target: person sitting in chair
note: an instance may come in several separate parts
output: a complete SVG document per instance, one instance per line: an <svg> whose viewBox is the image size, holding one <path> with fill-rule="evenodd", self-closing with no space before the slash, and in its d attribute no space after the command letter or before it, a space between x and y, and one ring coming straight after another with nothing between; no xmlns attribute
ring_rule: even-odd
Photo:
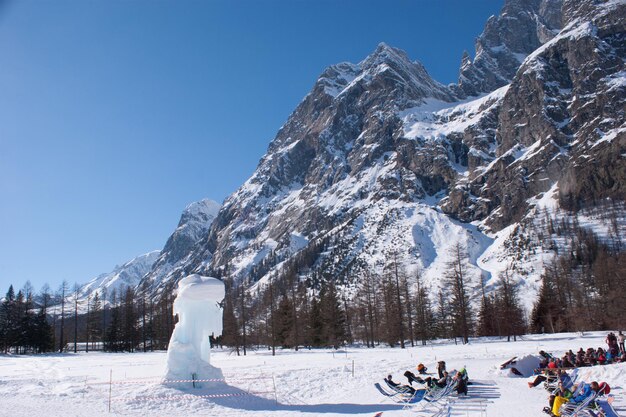
<svg viewBox="0 0 626 417"><path fill-rule="evenodd" d="M422 375L426 374L427 372L427 368L423 363L419 363L417 367L418 373Z"/></svg>
<svg viewBox="0 0 626 417"><path fill-rule="evenodd" d="M442 388L443 388L448 384L449 380L449 376L447 371L443 371L442 377L439 379L434 379L431 377L424 379L424 381L430 389L431 388L435 387Z"/></svg>
<svg viewBox="0 0 626 417"><path fill-rule="evenodd" d="M386 377L384 379L387 384L391 387L393 387L396 391L401 392L406 392L407 394L414 395L416 391L412 386L400 384L392 380L392 376L391 374Z"/></svg>
<svg viewBox="0 0 626 417"><path fill-rule="evenodd" d="M462 394L467 395L468 391L468 388L467 379L464 374L460 371L456 373L456 375L452 378L457 381L456 390L457 394Z"/></svg>

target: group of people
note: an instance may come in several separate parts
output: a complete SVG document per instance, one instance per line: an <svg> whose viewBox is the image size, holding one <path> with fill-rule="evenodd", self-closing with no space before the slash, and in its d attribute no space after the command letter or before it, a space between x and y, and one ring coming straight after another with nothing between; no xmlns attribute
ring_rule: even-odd
<svg viewBox="0 0 626 417"><path fill-rule="evenodd" d="M617 336L613 332L609 333L606 339L608 347L607 349L600 347L596 349L590 347L585 350L581 347L575 354L570 348L562 357L556 357L549 353L540 350L539 354L543 357L538 368L543 369L575 368L588 366L603 365L622 362L626 362L626 351L624 348L624 336L621 330Z"/></svg>
<svg viewBox="0 0 626 417"><path fill-rule="evenodd" d="M582 382L569 388L565 382L559 380L557 389L553 392L551 394L549 398L549 406L544 407L543 411L551 416L561 416L561 407L567 403L575 406L582 403L592 395L602 395L610 393L610 388L608 384L604 382L600 383L594 381L590 383Z"/></svg>
<svg viewBox="0 0 626 417"><path fill-rule="evenodd" d="M407 370L404 374L408 381L409 385L403 385L392 380L392 375L389 375L385 380L387 384L405 390L413 395L417 391L413 386L414 382L422 385L428 389L446 388L451 382L455 382L455 391L459 394L463 394L467 395L469 380L467 372L464 367L459 371L453 371L451 376L446 369L445 361L439 361L437 365L437 377L431 376L427 371L428 369L421 362L417 367L417 375L411 371Z"/></svg>
<svg viewBox="0 0 626 417"><path fill-rule="evenodd" d="M581 348L575 353L570 349L561 359L543 351L538 352L542 358L540 365L541 374L537 375L534 380L527 383L530 389L546 381L546 389L550 390L549 405L542 410L551 416L560 416L563 404L571 404L572 408L589 400L591 395L607 395L610 391L610 386L604 382L599 383L595 381L590 383L582 382L573 385L572 377L567 373L565 369L622 362L626 362L626 351L624 347L624 334L620 331L617 336L612 332L607 335L606 341L608 348L604 350L601 346L597 349L591 348L585 350Z"/></svg>

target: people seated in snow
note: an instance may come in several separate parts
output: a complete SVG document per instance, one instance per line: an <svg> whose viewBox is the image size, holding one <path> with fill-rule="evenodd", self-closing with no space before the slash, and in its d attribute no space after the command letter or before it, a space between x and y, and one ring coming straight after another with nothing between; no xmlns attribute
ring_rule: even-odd
<svg viewBox="0 0 626 417"><path fill-rule="evenodd" d="M572 378L565 371L559 370L558 377L558 383L563 385L566 387L568 387L572 385Z"/></svg>
<svg viewBox="0 0 626 417"><path fill-rule="evenodd" d="M424 379L420 377L415 375L409 371L406 371L404 375L406 376L409 381L409 383L416 382L421 384L425 384L429 388L437 387L441 388L445 387L449 381L449 376L447 371L443 371L441 378L436 378L430 377L424 378Z"/></svg>
<svg viewBox="0 0 626 417"><path fill-rule="evenodd" d="M560 358L556 358L552 355L543 351L538 352L542 358L538 369L554 369L579 367L601 365L622 362L626 361L626 353L621 351L619 346L612 345L612 348L606 350L600 346L596 349L590 347L584 351L582 347L574 354L572 350L567 351L564 356Z"/></svg>
<svg viewBox="0 0 626 417"><path fill-rule="evenodd" d="M545 381L545 387L549 390L558 385L558 384L562 384L567 387L572 384L572 380L570 376L565 371L561 369L557 369L555 374L547 374L537 382L542 383L540 382ZM535 384L536 378L534 382L529 382L529 387L533 387L539 384ZM541 377L542 375L538 376Z"/></svg>
<svg viewBox="0 0 626 417"><path fill-rule="evenodd" d="M467 395L468 391L468 386L467 373L463 372L465 368L461 369L463 370L457 372L455 376L453 378L456 382L456 390L457 394L462 394Z"/></svg>
<svg viewBox="0 0 626 417"><path fill-rule="evenodd" d="M424 380L412 372L407 370L404 374L404 375L407 379L411 386L413 382L424 383ZM419 375L426 375L427 373L427 368L421 363L419 363L416 368Z"/></svg>
<svg viewBox="0 0 626 417"><path fill-rule="evenodd" d="M610 386L604 382L599 384L596 380L589 384L582 382L572 390L573 393L569 399L559 395L554 398L554 402L552 408L552 415L557 416L561 416L560 410L561 406L566 403L579 404L585 401L590 396L596 394L599 396L610 392Z"/></svg>
<svg viewBox="0 0 626 417"><path fill-rule="evenodd" d="M404 375L407 379L410 385L412 386L413 382L418 382L416 383L424 384L425 383L424 379L416 375L412 372L407 370L404 374Z"/></svg>
<svg viewBox="0 0 626 417"><path fill-rule="evenodd" d="M561 368L574 368L575 366L575 357L572 351L570 350L562 357L561 362Z"/></svg>
<svg viewBox="0 0 626 417"><path fill-rule="evenodd" d="M548 367L548 365L551 359L553 359L552 355L540 349L539 354L542 358L540 364L539 363L539 368L544 368Z"/></svg>
<svg viewBox="0 0 626 417"><path fill-rule="evenodd" d="M418 373L422 375L426 374L427 372L427 368L423 363L419 363L417 366Z"/></svg>
<svg viewBox="0 0 626 417"><path fill-rule="evenodd" d="M585 362L587 366L593 366L597 364L596 354L595 350L592 348L588 348L585 354Z"/></svg>
<svg viewBox="0 0 626 417"><path fill-rule="evenodd" d="M560 403L567 402L572 396L572 391L566 388L566 385L560 381L558 388L554 393L550 395L549 400L549 406L545 407L543 411L549 414L553 414L554 404L556 398L559 397L561 398ZM558 408L561 408L559 403L557 410L558 413Z"/></svg>
<svg viewBox="0 0 626 417"><path fill-rule="evenodd" d="M405 392L412 395L415 394L416 390L411 386L398 383L392 380L392 376L391 374L386 377L384 379L387 384L391 387L395 388L397 392L398 391L401 392Z"/></svg>
<svg viewBox="0 0 626 417"><path fill-rule="evenodd" d="M437 368L438 376L440 379L443 378L444 372L446 372L446 366L445 361L439 361L438 364Z"/></svg>
<svg viewBox="0 0 626 417"><path fill-rule="evenodd" d="M440 388L444 388L448 383L450 378L448 372L444 370L441 378L437 379L430 377L425 378L424 381L430 389L431 388L436 387Z"/></svg>
<svg viewBox="0 0 626 417"><path fill-rule="evenodd" d="M528 387L533 388L539 385L544 382L549 381L553 381L557 379L562 372L559 368L559 371L554 368L545 368L544 373L537 375L533 381L528 381Z"/></svg>

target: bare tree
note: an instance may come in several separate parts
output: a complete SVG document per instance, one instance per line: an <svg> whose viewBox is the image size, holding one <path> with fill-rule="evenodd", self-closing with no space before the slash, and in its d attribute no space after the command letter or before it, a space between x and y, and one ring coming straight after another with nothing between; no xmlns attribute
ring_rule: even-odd
<svg viewBox="0 0 626 417"><path fill-rule="evenodd" d="M77 351L78 328L78 313L79 293L80 287L78 283L75 283L73 287L73 299L75 308L74 311L74 353L78 352Z"/></svg>
<svg viewBox="0 0 626 417"><path fill-rule="evenodd" d="M60 333L59 348L59 352L62 352L64 347L64 330L65 322L64 324L65 308L65 300L66 294L68 290L68 284L66 280L63 280L59 288L58 293L61 303L61 315Z"/></svg>
<svg viewBox="0 0 626 417"><path fill-rule="evenodd" d="M465 249L459 242L452 247L450 252L451 258L447 265L448 270L444 277L444 283L451 289L450 302L452 309L452 316L454 324L455 336L460 333L464 344L469 343L469 337L472 327L472 310L469 301L469 290L470 278L467 269L467 254Z"/></svg>

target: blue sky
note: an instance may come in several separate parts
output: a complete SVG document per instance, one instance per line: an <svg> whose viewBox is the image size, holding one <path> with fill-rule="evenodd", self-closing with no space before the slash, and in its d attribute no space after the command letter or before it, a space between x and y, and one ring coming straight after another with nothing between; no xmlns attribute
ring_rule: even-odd
<svg viewBox="0 0 626 417"><path fill-rule="evenodd" d="M411 58L422 62L434 78L444 83L455 82L463 50L473 53L474 42L490 15L499 13L503 0L309 1L222 1L0 0L0 296L12 282L18 289L29 279L37 290L46 282L56 289L63 279L80 284L142 253L162 248L186 204L207 197L221 202L250 176L274 135L327 66L343 61L360 62L382 41L405 50Z"/></svg>

